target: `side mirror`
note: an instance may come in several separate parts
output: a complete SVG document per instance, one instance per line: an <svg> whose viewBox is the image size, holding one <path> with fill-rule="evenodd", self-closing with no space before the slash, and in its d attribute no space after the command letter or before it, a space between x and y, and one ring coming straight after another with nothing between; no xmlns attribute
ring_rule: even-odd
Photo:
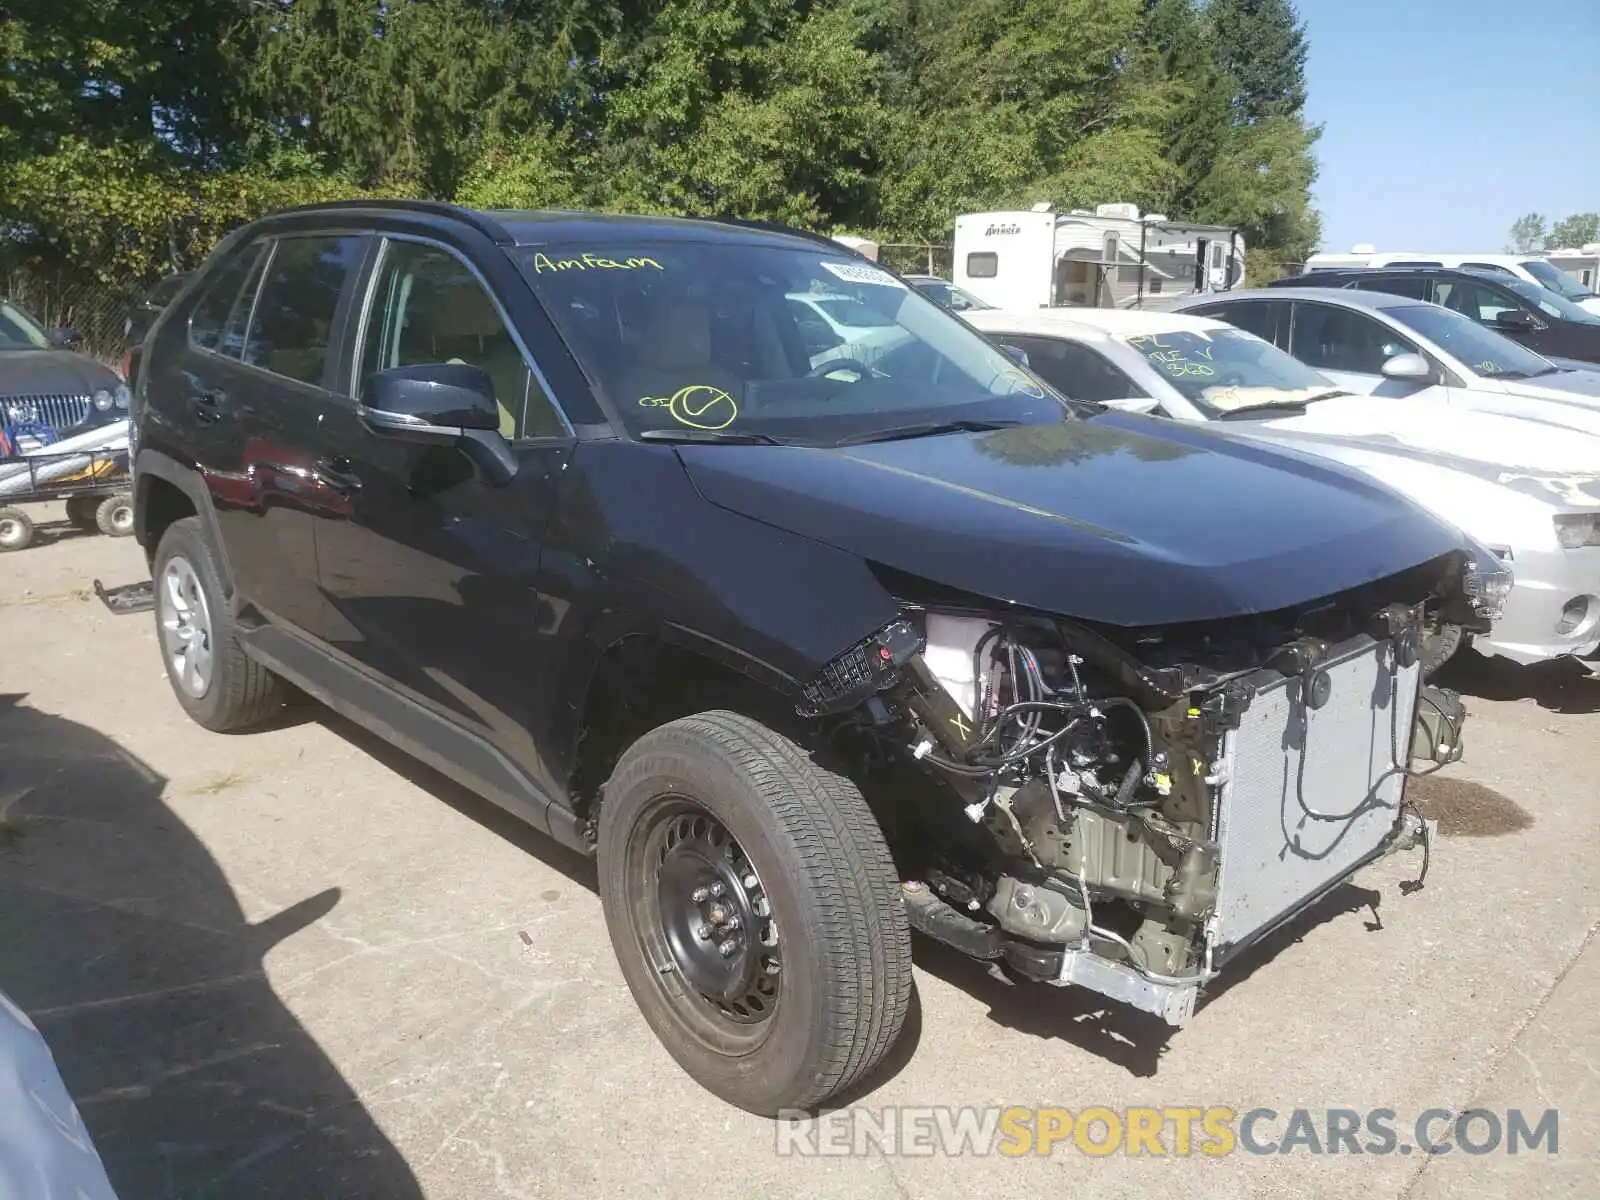
<svg viewBox="0 0 1600 1200"><path fill-rule="evenodd" d="M517 460L499 433L500 416L490 375L478 367L462 363L431 363L392 368L373 374L369 387L370 404L362 404L357 411L365 427L377 436L424 445L459 446L481 470L486 481L495 487L507 485L517 473Z"/></svg>
<svg viewBox="0 0 1600 1200"><path fill-rule="evenodd" d="M46 336L51 344L64 349L75 350L81 347L83 340L81 334L69 327L60 327L49 331Z"/></svg>
<svg viewBox="0 0 1600 1200"><path fill-rule="evenodd" d="M1029 359L1026 351L1019 347L1005 343L1000 343L1000 349L1015 362L1025 367L1029 365Z"/></svg>
<svg viewBox="0 0 1600 1200"><path fill-rule="evenodd" d="M1537 327L1537 323L1534 317L1528 311L1518 308L1506 308L1496 314L1493 323L1497 328L1514 332L1533 332Z"/></svg>
<svg viewBox="0 0 1600 1200"><path fill-rule="evenodd" d="M1156 412L1160 407L1157 399L1150 397L1130 397L1111 399L1102 401L1105 407L1119 411L1141 414L1151 414Z"/></svg>
<svg viewBox="0 0 1600 1200"><path fill-rule="evenodd" d="M1383 363L1380 374L1389 379L1422 383L1432 381L1434 377L1433 368L1426 358L1417 353L1408 352L1395 355Z"/></svg>

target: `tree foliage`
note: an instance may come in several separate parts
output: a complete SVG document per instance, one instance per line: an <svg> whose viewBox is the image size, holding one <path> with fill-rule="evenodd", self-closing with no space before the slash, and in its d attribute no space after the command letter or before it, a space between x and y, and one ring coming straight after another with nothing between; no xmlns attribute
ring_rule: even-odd
<svg viewBox="0 0 1600 1200"><path fill-rule="evenodd" d="M1535 254L1558 249L1575 248L1600 241L1600 213L1592 212L1573 214L1551 226L1543 214L1532 212L1517 219L1510 228L1507 249L1514 253Z"/></svg>
<svg viewBox="0 0 1600 1200"><path fill-rule="evenodd" d="M1302 260L1318 233L1309 202L1316 132L1303 123L1305 38L1288 0L84 0L72 5L13 0L0 30L0 257L135 281L194 264L229 226L264 211L307 200L370 193L436 196L484 206L588 207L763 217L902 240L947 240L958 212L1048 200L1067 208L1123 199L1182 218L1237 224L1268 263Z"/></svg>

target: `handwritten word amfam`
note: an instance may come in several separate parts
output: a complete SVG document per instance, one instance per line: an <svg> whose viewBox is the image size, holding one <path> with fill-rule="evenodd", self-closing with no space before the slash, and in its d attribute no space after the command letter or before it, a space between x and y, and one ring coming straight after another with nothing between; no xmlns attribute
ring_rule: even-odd
<svg viewBox="0 0 1600 1200"><path fill-rule="evenodd" d="M533 267L536 274L574 270L584 271L593 270L633 270L645 268L658 270L664 270L661 264L653 258L643 257L631 257L621 260L585 253L578 257L553 259L542 252L534 254Z"/></svg>

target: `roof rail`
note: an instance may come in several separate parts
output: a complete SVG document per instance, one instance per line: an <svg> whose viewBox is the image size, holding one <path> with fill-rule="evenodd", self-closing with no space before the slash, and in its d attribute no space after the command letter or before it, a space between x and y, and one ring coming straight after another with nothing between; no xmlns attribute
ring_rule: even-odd
<svg viewBox="0 0 1600 1200"><path fill-rule="evenodd" d="M837 241L828 235L774 221L718 215L707 215L697 219L797 237L826 245L837 252L867 259L859 250Z"/></svg>
<svg viewBox="0 0 1600 1200"><path fill-rule="evenodd" d="M499 222L481 212L444 202L424 199L370 197L305 204L286 209L270 215L327 211L332 212L367 209L394 210L452 218L469 225L501 246L514 244L515 239Z"/></svg>

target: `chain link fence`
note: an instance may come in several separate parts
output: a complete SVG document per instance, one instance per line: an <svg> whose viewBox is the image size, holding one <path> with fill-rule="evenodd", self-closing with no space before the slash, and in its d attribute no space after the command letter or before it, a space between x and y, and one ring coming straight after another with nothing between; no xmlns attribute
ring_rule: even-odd
<svg viewBox="0 0 1600 1200"><path fill-rule="evenodd" d="M28 269L12 269L0 276L0 295L28 313L47 330L72 329L82 338L79 351L118 369L128 347L127 318L143 290L135 288L118 289L65 272L55 274Z"/></svg>

